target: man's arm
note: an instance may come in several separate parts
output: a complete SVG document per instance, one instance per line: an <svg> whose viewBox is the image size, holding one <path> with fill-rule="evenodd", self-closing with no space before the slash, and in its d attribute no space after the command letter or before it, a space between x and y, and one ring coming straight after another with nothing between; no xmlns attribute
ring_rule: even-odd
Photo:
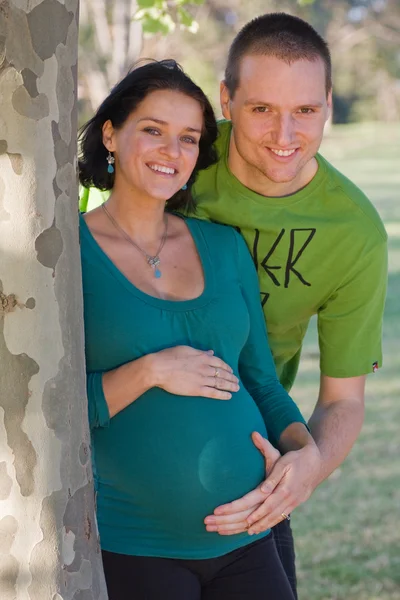
<svg viewBox="0 0 400 600"><path fill-rule="evenodd" d="M321 374L319 397L308 424L314 439L321 453L322 461L320 473L317 481L317 485L327 478L344 460L350 451L360 433L364 417L364 397L366 376L343 378L333 378Z"/></svg>

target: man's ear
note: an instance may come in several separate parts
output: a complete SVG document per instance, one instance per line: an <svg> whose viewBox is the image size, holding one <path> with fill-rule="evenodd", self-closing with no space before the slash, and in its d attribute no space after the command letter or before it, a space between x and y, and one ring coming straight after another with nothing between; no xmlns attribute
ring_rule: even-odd
<svg viewBox="0 0 400 600"><path fill-rule="evenodd" d="M220 102L222 113L224 118L228 120L231 120L230 95L227 87L225 81L221 81L220 86Z"/></svg>
<svg viewBox="0 0 400 600"><path fill-rule="evenodd" d="M113 126L111 120L107 120L103 125L102 130L102 140L104 145L108 151L113 152L115 151L115 146L114 133L115 131Z"/></svg>
<svg viewBox="0 0 400 600"><path fill-rule="evenodd" d="M331 117L332 113L332 88L331 88L327 96L327 101L328 111L327 120Z"/></svg>

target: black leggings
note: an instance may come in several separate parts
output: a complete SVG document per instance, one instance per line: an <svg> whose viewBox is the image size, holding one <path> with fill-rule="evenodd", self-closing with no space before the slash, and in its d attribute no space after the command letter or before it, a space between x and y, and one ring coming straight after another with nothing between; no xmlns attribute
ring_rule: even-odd
<svg viewBox="0 0 400 600"><path fill-rule="evenodd" d="M102 555L108 591L109 600L293 600L294 596L278 555L272 533L267 537L218 558L195 560L173 559L125 555L103 551Z"/></svg>

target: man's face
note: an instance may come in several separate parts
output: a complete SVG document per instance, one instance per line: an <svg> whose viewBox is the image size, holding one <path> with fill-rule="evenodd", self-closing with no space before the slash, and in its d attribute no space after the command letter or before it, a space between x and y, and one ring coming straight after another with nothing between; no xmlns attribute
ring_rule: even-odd
<svg viewBox="0 0 400 600"><path fill-rule="evenodd" d="M290 64L271 56L248 55L241 60L239 85L232 100L223 82L221 86L221 104L224 117L232 120L233 135L230 147L229 164L232 171L243 184L261 194L278 196L293 193L308 183L317 171L315 157L321 142L325 123L329 116L331 107L331 93L327 97L325 83L325 67L322 60L299 60Z"/></svg>

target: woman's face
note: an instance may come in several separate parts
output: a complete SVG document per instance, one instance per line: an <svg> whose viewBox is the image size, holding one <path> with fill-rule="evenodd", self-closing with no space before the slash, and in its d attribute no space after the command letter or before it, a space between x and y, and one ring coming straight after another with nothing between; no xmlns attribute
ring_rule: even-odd
<svg viewBox="0 0 400 600"><path fill-rule="evenodd" d="M151 92L131 114L121 128L115 130L109 120L103 125L103 142L107 149L114 153L115 161L115 190L147 196L165 201L172 197L188 180L195 166L199 153L199 143L203 126L203 115L201 106L196 100L178 91L162 90Z"/></svg>

